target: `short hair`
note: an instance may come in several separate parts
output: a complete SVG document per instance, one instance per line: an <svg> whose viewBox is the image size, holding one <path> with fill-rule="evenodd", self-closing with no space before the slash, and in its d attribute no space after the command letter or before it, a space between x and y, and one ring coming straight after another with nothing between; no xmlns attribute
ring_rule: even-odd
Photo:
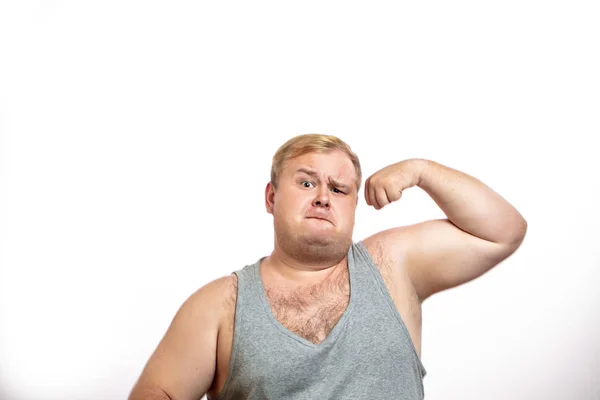
<svg viewBox="0 0 600 400"><path fill-rule="evenodd" d="M311 152L324 153L328 153L339 150L347 154L355 168L356 174L356 184L357 192L360 188L362 180L362 174L360 162L357 155L353 152L349 145L339 138L331 135L317 134L302 134L292 138L285 143L277 150L272 159L271 176L271 182L277 190L278 181L285 162Z"/></svg>

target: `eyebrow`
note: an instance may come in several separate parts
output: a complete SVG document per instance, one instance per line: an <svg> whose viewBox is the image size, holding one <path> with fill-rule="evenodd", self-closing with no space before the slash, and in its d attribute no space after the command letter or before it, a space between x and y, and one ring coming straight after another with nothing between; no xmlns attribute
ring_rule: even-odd
<svg viewBox="0 0 600 400"><path fill-rule="evenodd" d="M320 178L318 176L317 172L313 170L305 168L299 168L296 172L296 174L301 173L303 173L315 178L318 182L320 182ZM350 189L350 186L349 186L338 181L333 178L330 177L329 180L334 186L345 189Z"/></svg>

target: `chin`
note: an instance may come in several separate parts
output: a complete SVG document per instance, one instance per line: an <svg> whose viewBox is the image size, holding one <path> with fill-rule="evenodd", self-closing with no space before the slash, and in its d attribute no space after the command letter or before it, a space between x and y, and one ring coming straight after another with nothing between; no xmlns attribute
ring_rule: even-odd
<svg viewBox="0 0 600 400"><path fill-rule="evenodd" d="M319 230L312 230L306 231L298 238L308 244L326 246L336 246L343 245L347 242L347 238L329 229L323 229Z"/></svg>
<svg viewBox="0 0 600 400"><path fill-rule="evenodd" d="M316 246L325 247L337 244L339 241L339 239L330 235L307 235L302 238L304 243L310 246Z"/></svg>

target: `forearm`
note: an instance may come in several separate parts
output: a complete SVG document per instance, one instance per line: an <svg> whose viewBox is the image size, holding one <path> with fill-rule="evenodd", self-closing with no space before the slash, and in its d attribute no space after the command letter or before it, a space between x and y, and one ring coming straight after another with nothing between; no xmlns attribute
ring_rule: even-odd
<svg viewBox="0 0 600 400"><path fill-rule="evenodd" d="M415 159L415 166L419 171L419 181L417 185L429 195L443 211L451 222L461 229L475 236L492 242L513 245L517 245L522 241L525 234L527 225L525 220L515 208L497 193L477 179L467 174L451 168L429 160Z"/></svg>

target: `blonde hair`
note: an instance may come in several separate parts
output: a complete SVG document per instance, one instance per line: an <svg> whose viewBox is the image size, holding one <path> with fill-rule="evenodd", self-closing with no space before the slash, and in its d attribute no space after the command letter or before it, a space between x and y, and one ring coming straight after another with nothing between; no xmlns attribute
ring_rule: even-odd
<svg viewBox="0 0 600 400"><path fill-rule="evenodd" d="M342 151L348 155L355 168L357 177L356 184L357 191L360 189L362 178L361 166L358 157L344 141L335 136L319 134L302 134L292 138L282 145L277 151L273 157L271 171L271 182L276 189L277 187L279 178L281 174L285 162L311 152L324 153L329 153L336 150Z"/></svg>

